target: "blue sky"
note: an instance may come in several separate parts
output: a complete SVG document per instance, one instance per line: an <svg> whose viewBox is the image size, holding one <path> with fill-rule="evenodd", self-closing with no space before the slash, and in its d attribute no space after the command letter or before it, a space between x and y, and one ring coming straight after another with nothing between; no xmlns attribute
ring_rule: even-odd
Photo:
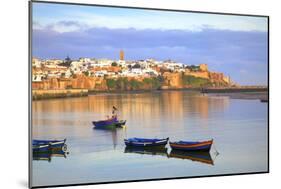
<svg viewBox="0 0 281 189"><path fill-rule="evenodd" d="M223 72L231 77L235 81L241 84L267 84L267 19L264 17L256 17L224 15L178 12L147 10L84 6L80 6L57 4L33 3L33 56L41 58L64 58L68 55L74 59L81 57L89 57L118 59L118 54L121 48L125 51L125 58L131 60L136 59L154 58L160 60L170 59L187 64L196 64L205 63L209 65L210 70Z"/></svg>

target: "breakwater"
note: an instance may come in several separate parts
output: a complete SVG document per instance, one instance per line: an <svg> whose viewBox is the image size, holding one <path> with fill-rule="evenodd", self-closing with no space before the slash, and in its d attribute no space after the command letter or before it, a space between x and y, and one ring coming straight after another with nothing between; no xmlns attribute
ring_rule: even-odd
<svg viewBox="0 0 281 189"><path fill-rule="evenodd" d="M88 90L86 89L58 89L56 90L32 90L32 99L35 100L47 99L56 98L61 98L74 97L78 97L87 96L88 94Z"/></svg>
<svg viewBox="0 0 281 189"><path fill-rule="evenodd" d="M250 92L268 92L268 87L256 86L252 87L218 87L206 88L202 88L201 91L203 93L233 93Z"/></svg>

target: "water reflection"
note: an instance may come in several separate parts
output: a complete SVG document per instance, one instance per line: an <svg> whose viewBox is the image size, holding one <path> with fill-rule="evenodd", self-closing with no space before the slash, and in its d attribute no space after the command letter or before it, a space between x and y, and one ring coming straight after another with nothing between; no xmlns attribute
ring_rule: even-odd
<svg viewBox="0 0 281 189"><path fill-rule="evenodd" d="M52 162L51 161L54 156L55 157L59 157L66 158L69 153L70 152L67 152L61 149L56 149L58 150L53 150L38 152L33 152L33 160L44 161Z"/></svg>
<svg viewBox="0 0 281 189"><path fill-rule="evenodd" d="M189 151L171 150L169 154L168 152L168 148L148 148L126 147L124 151L124 153L132 153L144 155L160 156L168 158L173 158L187 160L195 161L201 163L205 164L214 165L214 162L209 152L197 151Z"/></svg>
<svg viewBox="0 0 281 189"><path fill-rule="evenodd" d="M106 118L110 113L113 105L119 108L119 119L127 119L127 123L134 126L137 125L139 130L148 127L158 129L163 128L163 125L168 124L173 127L178 128L183 128L185 124L185 120L184 119L196 117L200 118L200 122L206 125L211 112L222 112L229 106L229 97L212 98L195 93L189 92L189 93L178 91L168 91L166 92L160 92L133 94L105 94L91 95L87 97L79 98L33 101L33 136L35 137L42 134L42 130L38 130L37 126L92 126L91 122L94 120L100 120ZM43 129L48 129L47 133L52 133L52 135L64 136L65 128L61 127L49 127ZM79 132L86 132L81 134L86 136L88 135L87 131L75 128L73 128L70 132L74 133Z"/></svg>
<svg viewBox="0 0 281 189"><path fill-rule="evenodd" d="M167 148L144 148L130 147L126 147L124 151L124 153L134 153L138 154L153 155L166 156L166 158L168 154L167 152Z"/></svg>
<svg viewBox="0 0 281 189"><path fill-rule="evenodd" d="M113 149L116 149L117 143L118 143L117 130L119 130L123 128L118 128L108 129L98 128L94 127L94 129L93 127L94 131L100 132L108 135L107 136L107 137L105 137L109 140L111 139L113 147ZM109 137L108 136L109 134L111 137L111 138Z"/></svg>
<svg viewBox="0 0 281 189"><path fill-rule="evenodd" d="M204 96L199 93L195 93L188 91L165 91L160 92L133 94L101 94L78 98L58 99L33 101L33 119L32 138L47 139L67 138L71 155L67 159L61 158L61 154L53 155L49 154L41 155L35 154L33 159L53 159L51 164L42 161L33 161L34 185L47 185L52 184L57 185L65 183L81 183L144 179L149 178L193 176L225 173L258 172L267 170L267 142L268 138L267 121L267 105L255 100L239 100L226 97ZM217 148L221 153L220 158L216 159L215 166L207 166L213 165L215 156L211 157L209 153L186 153L171 151L160 151L125 149L124 139L133 137L148 138L162 138L171 137L173 141L183 140L198 141L214 138ZM110 114L113 105L119 109L119 119L127 120L126 127L114 130L101 130L93 129L92 121L104 119ZM64 170L64 175L60 174L57 170Z"/></svg>
<svg viewBox="0 0 281 189"><path fill-rule="evenodd" d="M209 152L195 151L188 151L172 150L168 156L169 158L186 159L193 161L194 161L207 164L214 165L214 163L212 158Z"/></svg>

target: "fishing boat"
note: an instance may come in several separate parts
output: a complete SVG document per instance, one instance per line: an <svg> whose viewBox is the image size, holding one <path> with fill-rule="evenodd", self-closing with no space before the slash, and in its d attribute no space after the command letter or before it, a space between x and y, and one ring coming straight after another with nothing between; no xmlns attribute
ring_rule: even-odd
<svg viewBox="0 0 281 189"><path fill-rule="evenodd" d="M94 121L92 122L96 129L115 129L117 127L123 127L125 125L126 121L127 120L118 120L117 116L117 112L118 110L114 105L112 108L112 117L105 120Z"/></svg>
<svg viewBox="0 0 281 189"><path fill-rule="evenodd" d="M169 138L159 139L154 139L138 138L131 138L127 139L124 139L125 145L128 147L155 147L164 148L165 146L168 142Z"/></svg>
<svg viewBox="0 0 281 189"><path fill-rule="evenodd" d="M126 124L126 120L118 120L118 118L116 117L112 117L111 119L96 121L94 121L92 122L95 127L95 128L100 129L112 129L118 127L122 127Z"/></svg>
<svg viewBox="0 0 281 189"><path fill-rule="evenodd" d="M116 123L118 123L118 121L117 117L112 117L112 118L104 120L96 121L94 121L92 122L95 127L98 128L114 128L116 127Z"/></svg>
<svg viewBox="0 0 281 189"><path fill-rule="evenodd" d="M213 159L208 151L188 151L176 150L172 150L168 156L168 158L186 159L189 160L194 161L211 165L214 165Z"/></svg>
<svg viewBox="0 0 281 189"><path fill-rule="evenodd" d="M66 148L66 143L65 145L66 139L62 139L64 140L33 140L32 143L32 147L33 151L49 151L53 149L60 149L65 150Z"/></svg>
<svg viewBox="0 0 281 189"><path fill-rule="evenodd" d="M171 146L172 150L176 150L191 151L210 151L213 141L213 139L211 140L199 142L191 142L185 141L173 142L169 142L170 146Z"/></svg>

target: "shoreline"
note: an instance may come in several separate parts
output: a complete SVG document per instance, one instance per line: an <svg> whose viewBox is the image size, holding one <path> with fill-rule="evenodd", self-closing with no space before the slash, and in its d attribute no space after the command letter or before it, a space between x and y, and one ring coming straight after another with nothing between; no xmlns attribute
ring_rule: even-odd
<svg viewBox="0 0 281 189"><path fill-rule="evenodd" d="M268 92L268 87L225 87L223 88L202 88L202 93L233 93L250 92Z"/></svg>
<svg viewBox="0 0 281 189"><path fill-rule="evenodd" d="M206 94L212 96L229 96L230 98L241 99L258 99L262 102L268 102L268 92L269 92L267 87L255 87L251 88L242 87L238 88L177 88L163 89L141 90L122 91L120 90L105 90L101 91L82 89L71 89L37 90L32 90L32 101L64 98L83 97L91 95L104 94L130 94L151 93L160 92L179 91L183 91L198 92L202 94Z"/></svg>
<svg viewBox="0 0 281 189"><path fill-rule="evenodd" d="M268 100L268 95L267 91L264 91L260 92L242 92L226 93L204 93L209 96L219 97L224 96L228 97L232 99L236 99L251 100L260 100L260 102L266 103L270 100Z"/></svg>
<svg viewBox="0 0 281 189"><path fill-rule="evenodd" d="M52 90L32 90L32 100L34 101L38 100L51 99L64 98L75 97L79 97L88 96L88 90L86 89L56 89Z"/></svg>

